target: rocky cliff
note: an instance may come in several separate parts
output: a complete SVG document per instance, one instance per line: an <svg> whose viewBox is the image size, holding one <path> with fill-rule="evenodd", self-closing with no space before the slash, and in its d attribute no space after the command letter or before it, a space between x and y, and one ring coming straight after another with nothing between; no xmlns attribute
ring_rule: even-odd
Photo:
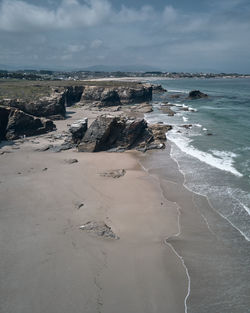
<svg viewBox="0 0 250 313"><path fill-rule="evenodd" d="M12 140L20 138L25 135L26 136L38 135L54 130L56 127L52 121L44 118L35 117L24 112L16 108L6 107L0 106L0 140Z"/></svg>

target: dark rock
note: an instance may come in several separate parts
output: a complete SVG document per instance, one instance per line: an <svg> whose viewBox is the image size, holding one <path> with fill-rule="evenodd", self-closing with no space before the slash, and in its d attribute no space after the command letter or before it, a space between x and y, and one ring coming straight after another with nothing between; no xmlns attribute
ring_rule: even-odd
<svg viewBox="0 0 250 313"><path fill-rule="evenodd" d="M78 160L76 159L65 159L65 161L64 159L65 163L70 164L78 163Z"/></svg>
<svg viewBox="0 0 250 313"><path fill-rule="evenodd" d="M149 113L153 111L153 107L152 104L145 102L147 103L143 103L135 105L134 104L131 108L130 106L130 110L134 112L145 113Z"/></svg>
<svg viewBox="0 0 250 313"><path fill-rule="evenodd" d="M167 90L166 89L161 86L163 85L157 84L153 84L152 87L153 92L156 93L160 93L167 92Z"/></svg>
<svg viewBox="0 0 250 313"><path fill-rule="evenodd" d="M122 104L129 104L138 103L147 102L152 100L152 86L147 84L145 84L140 86L132 88L124 87L119 87L118 90L119 97Z"/></svg>
<svg viewBox="0 0 250 313"><path fill-rule="evenodd" d="M199 91L200 90L194 90L190 92L188 98L193 99L197 99L204 98L208 97L208 95Z"/></svg>
<svg viewBox="0 0 250 313"><path fill-rule="evenodd" d="M154 140L157 140L161 142L166 140L166 133L171 130L172 130L172 126L171 125L159 124L151 124L150 126L149 124L149 129L150 129L154 137Z"/></svg>
<svg viewBox="0 0 250 313"><path fill-rule="evenodd" d="M169 130L171 126L166 125L148 126L144 119L131 119L123 117L106 116L104 115L97 118L91 125L85 134L82 140L78 146L78 151L83 152L94 152L110 150L111 151L123 151L134 148L142 150L151 145L154 144L159 148L163 148L163 143L166 139L165 132Z"/></svg>
<svg viewBox="0 0 250 313"><path fill-rule="evenodd" d="M119 239L119 238L105 222L100 222L90 221L85 224L79 227L82 230L95 233L97 236L104 237L112 239Z"/></svg>
<svg viewBox="0 0 250 313"><path fill-rule="evenodd" d="M87 86L85 88L81 98L81 101L89 103L90 102L97 102L97 106L101 107L104 106L118 106L121 104L119 95L118 94L117 90L114 89L116 88L109 88L94 86Z"/></svg>
<svg viewBox="0 0 250 313"><path fill-rule="evenodd" d="M61 119L65 117L66 110L65 107L65 91L61 92L57 92L53 91L50 96L45 96L33 101L27 101L20 99L6 99L1 101L0 104L6 106L17 108L28 114L33 115L37 117L51 117L55 119Z"/></svg>
<svg viewBox="0 0 250 313"><path fill-rule="evenodd" d="M171 95L170 98L174 99L178 99L182 96L179 94L173 94L175 95Z"/></svg>
<svg viewBox="0 0 250 313"><path fill-rule="evenodd" d="M85 87L83 86L70 86L66 88L65 98L66 106L69 107L80 101Z"/></svg>
<svg viewBox="0 0 250 313"><path fill-rule="evenodd" d="M182 128L188 129L192 128L192 124L188 124L184 125L181 125Z"/></svg>
<svg viewBox="0 0 250 313"><path fill-rule="evenodd" d="M214 134L210 133L207 133L207 136L212 136Z"/></svg>
<svg viewBox="0 0 250 313"><path fill-rule="evenodd" d="M119 170L115 170L106 172L100 174L101 176L106 177L119 178L125 175L126 174L126 170L124 169L117 169Z"/></svg>
<svg viewBox="0 0 250 313"><path fill-rule="evenodd" d="M152 100L152 85L138 85L134 87L111 87L113 88L94 86L86 86L83 91L81 99L81 103L95 105L99 107L112 106L119 106L122 104L132 104L146 102Z"/></svg>
<svg viewBox="0 0 250 313"><path fill-rule="evenodd" d="M54 130L56 128L53 122L49 120L42 118L38 118L31 115L27 114L22 111L18 109L7 107L0 107L1 123L1 137L8 140L12 140L17 139L23 136L30 136L42 134Z"/></svg>
<svg viewBox="0 0 250 313"><path fill-rule="evenodd" d="M163 113L168 115L169 116L174 116L175 114L175 112L171 109L170 109L169 105L161 105L160 109Z"/></svg>
<svg viewBox="0 0 250 313"><path fill-rule="evenodd" d="M69 150L75 147L75 145L74 144L67 142L65 142L59 145L55 145L50 148L51 151L54 152L59 152L67 150Z"/></svg>
<svg viewBox="0 0 250 313"><path fill-rule="evenodd" d="M88 123L88 119L86 118L84 119L82 119L75 122L70 126L69 130L72 136L72 142L76 144L80 142L85 134L87 130Z"/></svg>

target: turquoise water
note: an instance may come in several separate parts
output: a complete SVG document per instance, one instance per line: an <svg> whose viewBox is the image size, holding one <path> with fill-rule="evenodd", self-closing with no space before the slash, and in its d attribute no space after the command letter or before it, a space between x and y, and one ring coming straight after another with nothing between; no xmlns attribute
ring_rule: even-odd
<svg viewBox="0 0 250 313"><path fill-rule="evenodd" d="M146 116L149 122L159 121L174 125L174 129L167 135L172 144L171 156L178 162L180 169L185 176L185 185L194 192L207 196L211 204L221 216L225 218L244 236L246 240L250 240L250 79L179 79L175 80L162 80L152 83L160 83L167 89L167 93L154 96L154 112ZM188 92L197 89L208 94L208 98L193 100L187 99ZM161 104L165 101L175 105L171 108L177 113L174 117L170 117L160 110ZM180 126L191 123L192 127L187 129ZM172 98L173 95L179 95L179 98Z"/></svg>

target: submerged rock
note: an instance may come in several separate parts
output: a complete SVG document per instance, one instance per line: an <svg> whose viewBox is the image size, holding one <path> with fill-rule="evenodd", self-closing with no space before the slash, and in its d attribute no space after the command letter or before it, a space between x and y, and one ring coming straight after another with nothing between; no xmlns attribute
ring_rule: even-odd
<svg viewBox="0 0 250 313"><path fill-rule="evenodd" d="M204 98L208 97L208 95L204 93L200 92L202 91L196 90L194 90L190 92L188 98L193 99L197 99Z"/></svg>

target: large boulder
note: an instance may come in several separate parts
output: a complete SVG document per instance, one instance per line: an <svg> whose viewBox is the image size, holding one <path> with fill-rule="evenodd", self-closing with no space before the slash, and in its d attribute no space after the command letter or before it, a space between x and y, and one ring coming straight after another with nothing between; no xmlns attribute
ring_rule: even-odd
<svg viewBox="0 0 250 313"><path fill-rule="evenodd" d="M122 104L133 104L138 103L147 102L152 100L152 86L150 85L145 84L135 87L120 87L117 89L119 97Z"/></svg>
<svg viewBox="0 0 250 313"><path fill-rule="evenodd" d="M153 93L163 93L168 91L166 89L161 86L163 85L157 84L153 84L152 87Z"/></svg>
<svg viewBox="0 0 250 313"><path fill-rule="evenodd" d="M154 127L148 126L146 121L143 119L130 119L126 117L117 117L106 115L98 117L91 125L85 134L82 140L78 146L78 151L83 152L94 152L110 150L117 151L122 151L135 148L144 151L154 148L163 148L166 139L165 132L169 130L169 126L160 125L159 127L155 126Z"/></svg>
<svg viewBox="0 0 250 313"><path fill-rule="evenodd" d="M120 99L118 94L115 88L109 88L94 86L86 86L82 95L81 100L84 103L91 103L95 102L98 106L102 107L103 106L115 106L120 105Z"/></svg>
<svg viewBox="0 0 250 313"><path fill-rule="evenodd" d="M78 151L83 152L93 152L104 151L110 149L116 140L119 134L117 131L119 128L119 126L117 118L112 116L100 116L93 122L85 134L81 142L78 147Z"/></svg>
<svg viewBox="0 0 250 313"><path fill-rule="evenodd" d="M53 119L61 119L65 117L66 110L65 107L65 91L54 90L50 96L43 96L36 100L29 101L21 99L6 99L2 100L0 104L11 107L17 108L28 114L33 115L37 117L45 117Z"/></svg>
<svg viewBox="0 0 250 313"><path fill-rule="evenodd" d="M200 92L202 91L196 90L192 90L194 91L189 92L189 94L188 98L191 99L197 99L204 98L208 97L208 95L204 93Z"/></svg>
<svg viewBox="0 0 250 313"><path fill-rule="evenodd" d="M76 85L77 86L70 86L66 88L65 98L66 104L67 107L71 106L80 101L85 87L84 86L80 86Z"/></svg>
<svg viewBox="0 0 250 313"><path fill-rule="evenodd" d="M87 118L76 121L72 124L71 125L69 129L70 132L72 137L72 141L74 144L78 144L81 141L87 130L88 123L88 119Z"/></svg>
<svg viewBox="0 0 250 313"><path fill-rule="evenodd" d="M18 109L9 107L0 107L1 133L1 139L12 140L17 139L23 136L30 136L42 134L54 130L56 127L52 121L44 118L38 118L28 114Z"/></svg>

